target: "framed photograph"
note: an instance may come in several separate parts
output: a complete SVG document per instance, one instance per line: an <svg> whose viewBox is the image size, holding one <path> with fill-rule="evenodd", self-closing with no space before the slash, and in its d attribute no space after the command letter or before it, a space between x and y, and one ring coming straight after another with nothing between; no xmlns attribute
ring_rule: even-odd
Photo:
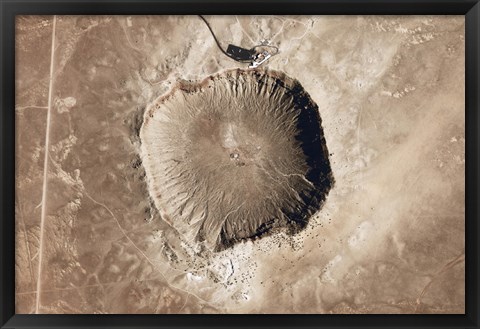
<svg viewBox="0 0 480 329"><path fill-rule="evenodd" d="M1 129L1 328L80 328L204 327L267 328L426 327L479 328L478 250L479 1L267 1L262 2L180 1L29 1L1 1L2 124Z"/></svg>

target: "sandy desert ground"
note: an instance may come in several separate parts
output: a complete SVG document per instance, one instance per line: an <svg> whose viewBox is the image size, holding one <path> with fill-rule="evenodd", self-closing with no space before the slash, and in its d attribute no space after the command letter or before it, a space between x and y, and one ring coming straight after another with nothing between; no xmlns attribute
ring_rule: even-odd
<svg viewBox="0 0 480 329"><path fill-rule="evenodd" d="M204 243L187 237L167 221L158 208L146 168L141 130L146 112L178 83L194 83L229 70L248 67L221 54L204 22L198 16L18 16L16 26L16 313L464 313L465 305L465 212L464 17L454 16L205 16L225 49L229 43L248 48L265 42L278 48L278 53L261 66L259 71L276 71L298 80L318 108L334 182L320 210L311 216L305 228L293 234L282 229L257 239L241 240L221 251L206 248Z"/></svg>

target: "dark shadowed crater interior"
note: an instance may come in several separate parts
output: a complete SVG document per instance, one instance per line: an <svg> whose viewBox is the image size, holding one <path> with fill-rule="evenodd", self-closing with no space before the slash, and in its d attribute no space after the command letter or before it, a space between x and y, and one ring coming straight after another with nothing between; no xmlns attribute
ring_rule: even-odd
<svg viewBox="0 0 480 329"><path fill-rule="evenodd" d="M289 233L294 233L306 226L311 215L318 211L333 184L333 178L317 106L297 81L278 72L251 70L231 70L208 78L198 83L183 82L178 84L169 94L160 98L146 110L141 130L142 156L151 196L162 217L191 241L202 241L211 250L223 250L244 239L259 237L274 229L287 228Z"/></svg>

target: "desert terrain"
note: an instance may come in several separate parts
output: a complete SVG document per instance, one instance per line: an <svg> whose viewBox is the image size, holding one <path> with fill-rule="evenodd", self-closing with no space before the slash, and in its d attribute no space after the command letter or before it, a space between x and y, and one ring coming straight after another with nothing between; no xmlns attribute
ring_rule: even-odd
<svg viewBox="0 0 480 329"><path fill-rule="evenodd" d="M223 48L231 44L248 49L260 45L277 47L275 54L256 69L248 69L249 64L233 60L221 52L204 21L197 16L16 16L16 313L291 313L464 313L465 309L465 41L464 16L205 16ZM263 111L255 135L245 128L256 129L250 116L233 115L212 124L206 115L194 122L205 125L198 131L180 116L175 118L177 108L205 114L209 106L195 107L206 99L203 95L189 103L189 93L177 97L169 112L163 100L180 85L197 85L211 77L237 71L280 75L301 85L317 115L318 154L308 154L293 140L297 133L287 124L276 133ZM309 216L300 229L288 230L289 215L269 232L250 238L275 213L282 219L281 207ZM184 149L192 155L186 168L172 173L161 157ZM317 155L329 163L320 185L306 178ZM243 108L244 103L232 102L227 86L210 98L222 109ZM288 97L267 95L264 103L252 93L242 99L262 104L290 104ZM223 148L211 149L205 131L212 131ZM310 195L309 202L292 203L301 190ZM218 164L224 176L203 175ZM167 185L181 182L186 195ZM293 112L278 124L295 120L299 112ZM208 196L226 194L230 196L211 201ZM193 223L209 223L203 231ZM155 109L151 123L144 120ZM287 159L292 166L283 165L281 159ZM240 219L247 221L239 230Z"/></svg>

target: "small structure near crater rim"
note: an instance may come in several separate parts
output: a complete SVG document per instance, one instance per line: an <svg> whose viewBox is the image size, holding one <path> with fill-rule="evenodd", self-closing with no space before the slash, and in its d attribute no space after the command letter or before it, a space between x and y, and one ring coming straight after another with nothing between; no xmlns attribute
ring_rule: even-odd
<svg viewBox="0 0 480 329"><path fill-rule="evenodd" d="M143 124L140 130L142 160L146 173L149 191L161 216L189 240L201 241L211 250L223 250L242 240L261 236L276 228L286 228L293 234L306 226L311 216L320 209L334 181L317 106L297 81L279 72L271 71L234 69L211 76L198 83L181 82L166 95L159 98L145 111Z"/></svg>

